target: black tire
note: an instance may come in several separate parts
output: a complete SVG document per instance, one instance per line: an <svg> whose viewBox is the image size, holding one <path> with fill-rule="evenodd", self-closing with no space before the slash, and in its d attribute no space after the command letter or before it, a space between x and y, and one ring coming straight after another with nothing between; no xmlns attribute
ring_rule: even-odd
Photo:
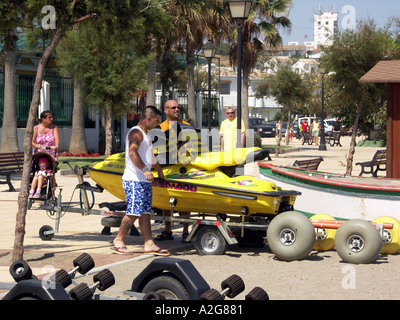
<svg viewBox="0 0 400 320"><path fill-rule="evenodd" d="M229 287L229 291L226 295L230 298L233 298L245 290L245 285L242 279L242 278L237 275L233 274L235 275L232 275L221 283L221 287L223 291L224 290Z"/></svg>
<svg viewBox="0 0 400 320"><path fill-rule="evenodd" d="M215 289L209 289L209 290L205 292L200 296L200 300L209 300L207 301L216 300L224 300L224 296L220 294L220 292Z"/></svg>
<svg viewBox="0 0 400 320"><path fill-rule="evenodd" d="M375 261L380 254L382 247L382 238L374 225L368 221L360 219L348 220L340 226L335 237L335 248L340 257L347 263L362 264L366 264Z"/></svg>
<svg viewBox="0 0 400 320"><path fill-rule="evenodd" d="M269 297L266 291L259 287L255 287L245 296L245 300L269 300Z"/></svg>
<svg viewBox="0 0 400 320"><path fill-rule="evenodd" d="M168 272L166 272L161 275L154 276L151 280L147 282L142 291L144 293L148 293L153 292L163 296L168 300L189 300L190 298L188 291L182 283L176 276Z"/></svg>
<svg viewBox="0 0 400 320"><path fill-rule="evenodd" d="M101 271L93 276L93 281L94 283L99 282L99 283L97 286L97 288L101 291L103 291L115 284L115 280L114 276L110 270L109 269L105 269Z"/></svg>
<svg viewBox="0 0 400 320"><path fill-rule="evenodd" d="M202 226L197 232L196 237L194 244L196 250L199 255L221 255L225 253L227 247L227 243L226 241L220 232L217 227L206 226Z"/></svg>
<svg viewBox="0 0 400 320"><path fill-rule="evenodd" d="M45 241L49 241L53 239L54 235L54 233L48 234L43 234L47 231L51 231L54 230L51 226L47 225L45 225L41 227L39 231L39 235L41 239L41 240Z"/></svg>
<svg viewBox="0 0 400 320"><path fill-rule="evenodd" d="M143 300L166 300L166 298L164 296L154 292L149 292L148 294L147 292L143 298Z"/></svg>
<svg viewBox="0 0 400 320"><path fill-rule="evenodd" d="M70 294L71 299L76 300L88 300L92 298L93 294L91 290L86 283L81 283L69 291L69 296Z"/></svg>
<svg viewBox="0 0 400 320"><path fill-rule="evenodd" d="M315 231L313 226L309 219L304 215L295 211L288 211L280 214L273 218L268 227L267 234L267 238L268 244L272 252L280 259L286 261L301 260L308 256L312 250L315 242Z"/></svg>
<svg viewBox="0 0 400 320"><path fill-rule="evenodd" d="M54 274L54 279L51 280L55 280L53 281L58 282L65 288L66 288L73 283L72 282L71 276L68 272L63 269L59 270Z"/></svg>
<svg viewBox="0 0 400 320"><path fill-rule="evenodd" d="M119 228L121 224L122 218L120 217L105 217L101 219L101 225L105 227L114 227Z"/></svg>
<svg viewBox="0 0 400 320"><path fill-rule="evenodd" d="M95 263L93 259L90 255L86 253L83 253L75 259L74 258L73 263L74 267L79 267L78 272L82 274L85 274L93 268L95 267Z"/></svg>
<svg viewBox="0 0 400 320"><path fill-rule="evenodd" d="M264 239L265 235L266 237L266 232L261 230L253 230L245 229L244 232L244 237L240 237L241 232L240 231L236 238L238 242L238 246L241 247L263 248L265 244Z"/></svg>
<svg viewBox="0 0 400 320"><path fill-rule="evenodd" d="M32 279L33 274L31 269L27 262L23 260L20 260L16 261L10 266L9 271L14 280L17 282L24 280Z"/></svg>

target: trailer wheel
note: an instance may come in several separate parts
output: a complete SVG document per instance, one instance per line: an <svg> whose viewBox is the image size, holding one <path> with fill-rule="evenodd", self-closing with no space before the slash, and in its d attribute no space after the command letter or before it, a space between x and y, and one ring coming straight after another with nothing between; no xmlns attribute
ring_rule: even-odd
<svg viewBox="0 0 400 320"><path fill-rule="evenodd" d="M142 293L148 293L152 292L164 297L168 300L189 300L190 298L189 294L187 290L180 280L173 274L169 272L165 272L160 275L159 274L154 277L149 281L147 283L143 288Z"/></svg>
<svg viewBox="0 0 400 320"><path fill-rule="evenodd" d="M392 217L388 216L384 216L373 220L372 222L379 223L392 223L394 228L390 229L384 229L383 232L383 242L381 254L395 254L399 252L400 250L400 221Z"/></svg>
<svg viewBox="0 0 400 320"><path fill-rule="evenodd" d="M237 276L239 275L234 274L229 277L223 281L222 280L221 286L222 290L229 288L229 293L228 291L227 295L229 298L233 298L245 290L245 286L244 282L241 277Z"/></svg>
<svg viewBox="0 0 400 320"><path fill-rule="evenodd" d="M48 225L45 225L41 227L39 231L39 235L41 239L41 240L46 241L52 240L54 236L54 233L46 234L44 233L47 231L52 231L53 229L52 227Z"/></svg>
<svg viewBox="0 0 400 320"><path fill-rule="evenodd" d="M32 279L33 274L31 269L27 262L23 260L19 260L17 261L16 261L10 266L9 271L11 275L16 282L22 281L23 280Z"/></svg>
<svg viewBox="0 0 400 320"><path fill-rule="evenodd" d="M95 267L95 263L93 259L90 255L86 253L82 253L82 254L73 260L73 263L74 267L79 267L78 271L82 274L85 274L93 268Z"/></svg>
<svg viewBox="0 0 400 320"><path fill-rule="evenodd" d="M263 289L259 287L255 287L245 296L245 300L269 300L269 297L266 291Z"/></svg>
<svg viewBox="0 0 400 320"><path fill-rule="evenodd" d="M304 215L295 211L288 211L280 214L273 218L267 229L267 241L270 249L278 258L287 261L300 260L308 256L312 250L315 242L315 233L314 228L310 220Z"/></svg>
<svg viewBox="0 0 400 320"><path fill-rule="evenodd" d="M103 270L93 276L93 282L96 283L98 282L97 288L101 291L104 291L115 284L115 280L114 276L110 270L108 269L103 269Z"/></svg>
<svg viewBox="0 0 400 320"><path fill-rule="evenodd" d="M376 228L368 221L360 219L348 220L340 226L336 234L335 243L336 250L340 257L347 263L364 264L374 261L378 258L382 248L382 240L380 235Z"/></svg>
<svg viewBox="0 0 400 320"><path fill-rule="evenodd" d="M313 249L317 251L328 251L333 249L335 244L334 239L335 239L336 229L323 228L318 228L323 234L323 236L317 236L316 239ZM324 214L316 214L311 217L310 220L336 220L332 216Z"/></svg>
<svg viewBox="0 0 400 320"><path fill-rule="evenodd" d="M209 226L202 226L198 231L195 242L194 241L194 246L196 250L199 255L222 255L226 250L227 244L224 238L221 234L218 228Z"/></svg>
<svg viewBox="0 0 400 320"><path fill-rule="evenodd" d="M223 300L226 298L217 290L212 288L202 294L200 297L200 300L207 300L211 301L216 300Z"/></svg>

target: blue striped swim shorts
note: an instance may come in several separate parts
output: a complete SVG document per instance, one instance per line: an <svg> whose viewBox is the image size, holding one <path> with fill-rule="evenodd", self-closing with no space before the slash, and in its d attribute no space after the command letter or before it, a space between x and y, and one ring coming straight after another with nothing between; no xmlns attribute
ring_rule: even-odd
<svg viewBox="0 0 400 320"><path fill-rule="evenodd" d="M123 180L123 187L126 197L126 205L127 203L126 215L132 215L140 217L143 214L150 214L152 207L152 183L147 182L143 182Z"/></svg>

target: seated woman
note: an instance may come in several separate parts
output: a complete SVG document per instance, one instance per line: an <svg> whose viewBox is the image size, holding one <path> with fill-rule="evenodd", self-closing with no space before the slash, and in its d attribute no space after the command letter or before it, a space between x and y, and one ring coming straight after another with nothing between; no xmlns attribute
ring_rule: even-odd
<svg viewBox="0 0 400 320"><path fill-rule="evenodd" d="M30 198L40 198L41 194L41 189L43 185L45 185L46 178L51 176L52 172L49 168L49 159L46 157L40 157L38 161L39 169L40 170L36 171L32 181L31 188L29 195ZM36 188L36 193L35 191Z"/></svg>
<svg viewBox="0 0 400 320"><path fill-rule="evenodd" d="M34 131L33 135L32 140L33 153L40 151L46 152L50 154L58 161L59 134L57 126L52 123L53 121L52 113L49 111L43 111L40 116L39 124L34 127Z"/></svg>

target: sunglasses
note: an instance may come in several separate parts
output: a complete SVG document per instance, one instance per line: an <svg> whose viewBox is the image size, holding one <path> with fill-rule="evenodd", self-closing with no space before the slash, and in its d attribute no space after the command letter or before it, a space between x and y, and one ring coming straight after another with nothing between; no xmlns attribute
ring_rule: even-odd
<svg viewBox="0 0 400 320"><path fill-rule="evenodd" d="M227 115L231 114L235 114L235 112L227 112Z"/></svg>
<svg viewBox="0 0 400 320"><path fill-rule="evenodd" d="M179 109L179 106L174 106L172 107L167 107L167 109L173 109L174 110Z"/></svg>

